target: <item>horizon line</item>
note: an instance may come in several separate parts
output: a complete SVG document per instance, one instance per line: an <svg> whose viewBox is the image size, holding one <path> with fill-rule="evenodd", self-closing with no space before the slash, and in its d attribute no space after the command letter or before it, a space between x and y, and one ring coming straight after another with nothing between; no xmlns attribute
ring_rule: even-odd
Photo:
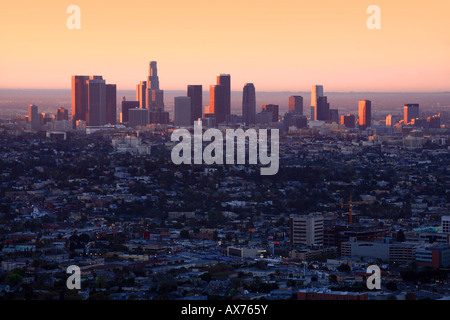
<svg viewBox="0 0 450 320"><path fill-rule="evenodd" d="M348 91L325 91L328 93L366 93L370 94L385 93L421 93L425 94L432 93L450 93L450 91L437 90L425 91L363 91L358 91L350 90ZM48 90L72 90L72 88L1 88L0 86L0 90L39 90L43 91ZM269 91L271 90L257 90L257 92L268 93L311 93L311 91L307 91L279 90ZM161 91L186 91L186 89L164 89ZM117 91L137 91L134 89L117 89ZM242 90L231 90L231 92L242 92ZM209 92L209 90L201 90L204 92Z"/></svg>

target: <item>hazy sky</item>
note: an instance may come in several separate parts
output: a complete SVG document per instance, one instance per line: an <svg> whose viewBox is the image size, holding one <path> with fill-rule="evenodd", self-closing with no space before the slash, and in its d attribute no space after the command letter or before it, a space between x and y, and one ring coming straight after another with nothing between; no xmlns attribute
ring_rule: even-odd
<svg viewBox="0 0 450 320"><path fill-rule="evenodd" d="M274 91L309 91L314 84L323 84L326 91L450 91L450 0L444 0L316 0L312 1L260 0L134 0L120 1L88 0L55 0L25 1L3 1L0 7L0 32L2 44L0 55L0 88L70 88L70 77L75 74L102 75L108 83L116 83L119 89L134 89L138 82L146 79L149 60L157 60L161 89L184 89L187 84L203 84L205 90L214 82L217 73L230 73L232 77L232 90L241 90L246 82L253 82L257 90ZM81 9L81 30L69 30L66 25L68 5L77 4ZM366 12L369 5L378 5L381 10L381 30L369 30L365 24L369 16Z"/></svg>

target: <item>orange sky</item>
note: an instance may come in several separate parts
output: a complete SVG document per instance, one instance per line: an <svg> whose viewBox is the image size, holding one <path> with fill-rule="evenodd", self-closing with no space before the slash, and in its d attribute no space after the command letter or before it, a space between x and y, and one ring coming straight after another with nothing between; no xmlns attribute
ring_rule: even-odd
<svg viewBox="0 0 450 320"><path fill-rule="evenodd" d="M76 74L102 74L108 83L116 83L119 89L135 89L135 85L146 78L149 60L157 60L161 89L185 89L187 84L203 84L206 91L213 84L217 73L229 73L232 77L232 90L241 90L246 82L253 82L259 91L310 91L313 84L323 84L326 91L450 91L450 0L424 0L317 0L311 1L287 0L166 0L162 1L148 0L107 1L99 0L57 0L25 1L3 1L0 7L0 32L2 43L0 54L0 88L70 88L70 76ZM373 3L381 8L382 30L370 30L366 27L367 7ZM81 9L81 30L70 30L65 26L68 15L65 8L76 3Z"/></svg>

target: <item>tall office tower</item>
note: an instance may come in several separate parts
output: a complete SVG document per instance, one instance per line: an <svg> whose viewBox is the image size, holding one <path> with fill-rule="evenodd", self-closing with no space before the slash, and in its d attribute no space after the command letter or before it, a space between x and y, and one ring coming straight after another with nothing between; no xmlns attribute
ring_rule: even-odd
<svg viewBox="0 0 450 320"><path fill-rule="evenodd" d="M105 88L106 92L106 116L105 123L108 124L116 124L117 120L117 92L116 85L114 84L106 84Z"/></svg>
<svg viewBox="0 0 450 320"><path fill-rule="evenodd" d="M146 98L147 104L146 108L152 111L164 111L164 92L163 90L147 88L147 93Z"/></svg>
<svg viewBox="0 0 450 320"><path fill-rule="evenodd" d="M87 121L88 113L88 90L87 81L89 80L89 76L79 75L81 76L72 76L72 93L71 91L72 99L72 119L74 127L77 120Z"/></svg>
<svg viewBox="0 0 450 320"><path fill-rule="evenodd" d="M203 112L203 92L202 85L188 85L187 88L187 96L191 98L191 125L200 118L202 118Z"/></svg>
<svg viewBox="0 0 450 320"><path fill-rule="evenodd" d="M404 107L404 124L409 124L413 118L414 119L419 118L419 104L405 104Z"/></svg>
<svg viewBox="0 0 450 320"><path fill-rule="evenodd" d="M255 88L253 83L246 83L243 89L242 112L243 118L243 122L248 126L256 123L256 93Z"/></svg>
<svg viewBox="0 0 450 320"><path fill-rule="evenodd" d="M329 121L330 119L330 105L327 101L327 97L325 96L319 96L321 97L317 97L317 99L315 109L315 120L325 121Z"/></svg>
<svg viewBox="0 0 450 320"><path fill-rule="evenodd" d="M296 112L300 114L301 115L303 115L303 97L301 96L290 96L289 99L289 112Z"/></svg>
<svg viewBox="0 0 450 320"><path fill-rule="evenodd" d="M319 120L316 118L317 112L317 99L324 96L323 86L321 85L315 85L312 87L311 96L311 120Z"/></svg>
<svg viewBox="0 0 450 320"><path fill-rule="evenodd" d="M445 233L449 234L450 232L450 216L442 216L441 218L441 222L442 232Z"/></svg>
<svg viewBox="0 0 450 320"><path fill-rule="evenodd" d="M129 120L128 122L130 127L132 127L145 126L149 124L149 110L144 108L138 108L136 109L130 109L129 112Z"/></svg>
<svg viewBox="0 0 450 320"><path fill-rule="evenodd" d="M279 114L279 106L277 105L270 104L266 105L262 105L264 106L262 108L264 112L268 112L271 113L271 122L278 122Z"/></svg>
<svg viewBox="0 0 450 320"><path fill-rule="evenodd" d="M168 124L169 122L169 112L165 111L150 111L150 123L153 124Z"/></svg>
<svg viewBox="0 0 450 320"><path fill-rule="evenodd" d="M124 96L124 100L122 100L122 106L121 117L120 122L123 123L129 122L129 110L139 108L139 101L126 101Z"/></svg>
<svg viewBox="0 0 450 320"><path fill-rule="evenodd" d="M102 76L90 76L88 82L88 109L87 126L101 126L106 124L106 87L105 80L102 79Z"/></svg>
<svg viewBox="0 0 450 320"><path fill-rule="evenodd" d="M348 115L341 115L341 119L340 124L343 125L348 128L355 128L355 116L351 114L346 114Z"/></svg>
<svg viewBox="0 0 450 320"><path fill-rule="evenodd" d="M211 85L210 88L210 100L209 113L214 115L217 124L225 121L226 118L224 110L225 108L224 91L224 87L220 85Z"/></svg>
<svg viewBox="0 0 450 320"><path fill-rule="evenodd" d="M32 104L28 106L28 122L30 123L32 131L33 130L39 130L40 126L40 116L38 113L38 108L36 105Z"/></svg>
<svg viewBox="0 0 450 320"><path fill-rule="evenodd" d="M159 79L157 73L157 62L155 61L151 61L149 65L149 74L147 82L148 88L150 88L152 90L160 90L159 85Z"/></svg>
<svg viewBox="0 0 450 320"><path fill-rule="evenodd" d="M186 96L183 96L179 97L175 97L174 100L174 125L182 127L191 126L194 124L191 120L191 98Z"/></svg>
<svg viewBox="0 0 450 320"><path fill-rule="evenodd" d="M72 76L72 119L75 128L77 120L85 121L88 126L101 126L107 124L106 111L107 113L107 92L105 80L100 76ZM115 99L115 84L107 90L110 92L108 100L112 106L116 104Z"/></svg>
<svg viewBox="0 0 450 320"><path fill-rule="evenodd" d="M61 107L57 109L56 120L59 121L65 120L69 120L68 114L68 110L62 107Z"/></svg>
<svg viewBox="0 0 450 320"><path fill-rule="evenodd" d="M324 233L324 219L322 215L307 215L303 216L290 216L290 228L291 244L295 246L296 245L304 245L308 246L313 245L323 245Z"/></svg>
<svg viewBox="0 0 450 320"><path fill-rule="evenodd" d="M371 101L367 100L360 100L358 109L359 109L358 115L359 117L359 128L364 129L371 126Z"/></svg>
<svg viewBox="0 0 450 320"><path fill-rule="evenodd" d="M230 115L231 113L231 78L229 74L218 74L217 77L217 85L219 85L223 87L223 97L224 101L223 108L224 106L223 113L223 117L225 121Z"/></svg>
<svg viewBox="0 0 450 320"><path fill-rule="evenodd" d="M394 122L393 116L392 114L388 114L390 115L386 116L385 123L386 121L386 126L392 126L394 125L393 121Z"/></svg>
<svg viewBox="0 0 450 320"><path fill-rule="evenodd" d="M145 81L141 81L140 84L137 85L136 94L136 100L139 101L139 107L142 108L147 108L147 99L146 101L147 93L147 82Z"/></svg>
<svg viewBox="0 0 450 320"><path fill-rule="evenodd" d="M339 113L338 109L330 109L329 111L330 115L330 119L329 120L333 123L337 123L338 125L339 121Z"/></svg>

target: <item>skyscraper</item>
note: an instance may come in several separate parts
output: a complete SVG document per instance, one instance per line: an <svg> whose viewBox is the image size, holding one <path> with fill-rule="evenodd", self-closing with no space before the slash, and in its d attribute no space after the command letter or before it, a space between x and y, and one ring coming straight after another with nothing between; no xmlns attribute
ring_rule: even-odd
<svg viewBox="0 0 450 320"><path fill-rule="evenodd" d="M88 107L88 95L87 82L90 78L87 76L72 76L72 92L71 90L72 98L72 120L75 128L75 124L77 120L87 121Z"/></svg>
<svg viewBox="0 0 450 320"><path fill-rule="evenodd" d="M250 125L255 124L256 120L256 95L255 88L253 83L246 83L243 89L242 113L243 117L243 121L247 126Z"/></svg>
<svg viewBox="0 0 450 320"><path fill-rule="evenodd" d="M132 127L145 126L149 124L149 109L138 108L136 109L130 109L129 112L129 126Z"/></svg>
<svg viewBox="0 0 450 320"><path fill-rule="evenodd" d="M38 130L40 127L40 116L38 113L38 108L36 105L32 104L28 106L28 120L31 126L31 129L34 130Z"/></svg>
<svg viewBox="0 0 450 320"><path fill-rule="evenodd" d="M106 89L105 80L102 79L102 76L90 76L88 82L88 109L87 126L101 126L106 124Z"/></svg>
<svg viewBox="0 0 450 320"><path fill-rule="evenodd" d="M311 96L311 120L319 120L316 118L317 112L317 100L319 97L323 97L324 93L323 86L321 85L315 85L312 87Z"/></svg>
<svg viewBox="0 0 450 320"><path fill-rule="evenodd" d="M191 98L191 125L200 118L202 118L203 112L203 94L202 85L188 85L187 90L187 96Z"/></svg>
<svg viewBox="0 0 450 320"><path fill-rule="evenodd" d="M65 120L69 120L68 114L68 110L62 107L61 107L57 109L56 120L59 121Z"/></svg>
<svg viewBox="0 0 450 320"><path fill-rule="evenodd" d="M174 100L174 125L177 126L183 126L181 127L191 126L194 124L191 120L191 98L186 96L183 96L179 97L175 97Z"/></svg>
<svg viewBox="0 0 450 320"><path fill-rule="evenodd" d="M360 100L359 103L359 110L358 114L359 118L359 125L360 129L364 129L371 126L371 101L369 100Z"/></svg>
<svg viewBox="0 0 450 320"><path fill-rule="evenodd" d="M117 94L116 85L114 84L106 84L106 116L105 123L108 124L116 124L117 118Z"/></svg>
<svg viewBox="0 0 450 320"><path fill-rule="evenodd" d="M150 112L149 118L151 123L166 124L169 122L169 113L164 110L164 91L159 89L159 79L157 71L157 62L152 60L149 64L149 74L146 81L141 81L137 86L136 94L136 98L139 102L140 108L147 108Z"/></svg>
<svg viewBox="0 0 450 320"><path fill-rule="evenodd" d="M410 124L412 119L414 119L419 118L420 114L419 109L419 104L405 104L404 107L404 123L406 124Z"/></svg>
<svg viewBox="0 0 450 320"><path fill-rule="evenodd" d="M147 82L148 88L152 89L153 90L160 90L159 85L159 80L157 72L157 62L155 61L151 61L149 65L149 74Z"/></svg>
<svg viewBox="0 0 450 320"><path fill-rule="evenodd" d="M346 114L348 115L341 115L341 119L340 124L343 125L348 128L355 128L355 116L351 114Z"/></svg>
<svg viewBox="0 0 450 320"><path fill-rule="evenodd" d="M301 115L303 115L303 97L301 96L290 96L289 99L289 112L296 112L300 114Z"/></svg>
<svg viewBox="0 0 450 320"><path fill-rule="evenodd" d="M216 123L220 123L225 121L225 111L224 113L225 106L224 91L224 87L220 85L211 85L210 88L210 100L209 113L214 114L214 115L216 119Z"/></svg>
<svg viewBox="0 0 450 320"><path fill-rule="evenodd" d="M147 108L147 99L146 101L147 93L147 83L146 81L142 81L137 85L136 94L136 100L139 101L139 107L142 108Z"/></svg>
<svg viewBox="0 0 450 320"><path fill-rule="evenodd" d="M339 123L339 110L337 109L329 109L330 117L329 119L331 123Z"/></svg>
<svg viewBox="0 0 450 320"><path fill-rule="evenodd" d="M223 86L223 90L224 108L223 112L224 116L224 119L228 119L227 118L231 113L231 78L229 74L218 74L217 77L217 85Z"/></svg>
<svg viewBox="0 0 450 320"><path fill-rule="evenodd" d="M126 101L125 98L124 99L122 102L121 121L122 123L126 123L129 122L129 110L132 109L139 108L139 101Z"/></svg>
<svg viewBox="0 0 450 320"><path fill-rule="evenodd" d="M76 121L80 120L85 121L88 126L101 126L107 124L106 111L107 113L107 97L105 80L100 76L72 76L72 119L75 128ZM108 102L111 107L116 104L115 99L115 93L116 89L114 84L109 89Z"/></svg>
<svg viewBox="0 0 450 320"><path fill-rule="evenodd" d="M328 102L327 101L327 97L325 96L319 96L321 97L317 97L315 109L315 115L314 120L329 121L330 119L330 106Z"/></svg>
<svg viewBox="0 0 450 320"><path fill-rule="evenodd" d="M263 108L262 108L264 112L268 112L271 113L271 122L278 122L279 114L279 106L277 105L270 104L266 105L263 105Z"/></svg>

